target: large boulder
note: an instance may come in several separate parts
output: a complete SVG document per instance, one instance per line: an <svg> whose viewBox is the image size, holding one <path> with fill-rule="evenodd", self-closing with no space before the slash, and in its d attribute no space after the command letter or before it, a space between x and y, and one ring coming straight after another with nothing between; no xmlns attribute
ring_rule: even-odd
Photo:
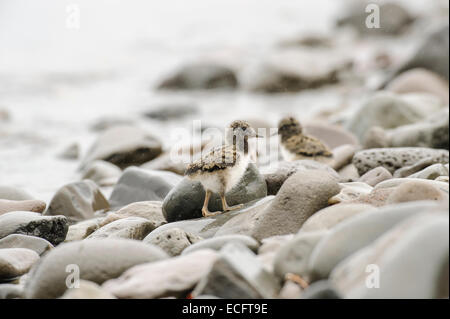
<svg viewBox="0 0 450 319"><path fill-rule="evenodd" d="M227 234L244 234L249 235L259 240L272 236L288 234L297 232L308 218L315 213L328 205L328 200L333 196L339 192L340 188L335 178L327 172L315 170L309 170L307 171L299 171L287 179L280 189L278 193L268 206L262 210L250 211L244 214L240 214L234 217L224 224L216 234L216 236Z"/></svg>
<svg viewBox="0 0 450 319"><path fill-rule="evenodd" d="M341 294L348 298L364 299L369 298L415 298L419 299L438 298L448 298L449 225L448 210L441 213L427 214L421 214L403 221L365 248L360 250L338 265L333 271L330 276L331 281Z"/></svg>
<svg viewBox="0 0 450 319"><path fill-rule="evenodd" d="M66 280L70 274L78 274L80 279L92 281L100 285L107 280L118 277L126 270L136 265L160 260L168 257L162 250L154 246L142 243L137 241L124 239L99 239L97 240L85 240L62 244L41 258L40 262L34 267L30 273L30 277L26 283L26 298L58 298L67 290Z"/></svg>
<svg viewBox="0 0 450 319"><path fill-rule="evenodd" d="M202 217L201 211L205 196L205 191L203 187L199 182L195 182L186 177L170 191L165 198L163 204L163 214L168 222L172 222L182 220ZM250 202L250 201L267 196L267 187L263 177L259 174L258 170L254 164L250 163L246 171L241 179L225 196L229 205L233 205ZM222 203L218 194L213 194L210 199L208 208L212 211L222 210Z"/></svg>

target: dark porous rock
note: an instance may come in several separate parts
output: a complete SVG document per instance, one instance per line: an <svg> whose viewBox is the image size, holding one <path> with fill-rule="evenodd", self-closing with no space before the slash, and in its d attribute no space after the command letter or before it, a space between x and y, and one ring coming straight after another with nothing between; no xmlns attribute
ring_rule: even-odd
<svg viewBox="0 0 450 319"><path fill-rule="evenodd" d="M223 225L236 216L243 214L253 215L267 207L271 200L273 200L274 196L268 196L264 198L247 203L241 209L220 214L215 216L185 220L170 223L161 226L156 229L150 234L152 237L160 234L171 228L178 228L182 229L186 232L204 238L211 238L218 232ZM243 229L242 233L245 233L250 225L241 225ZM235 233L241 233L240 230Z"/></svg>
<svg viewBox="0 0 450 319"><path fill-rule="evenodd" d="M384 148L370 149L357 152L353 158L353 163L356 167L360 175L362 175L374 168L381 166L387 169L392 174L397 170L406 166L410 166L426 159L433 161L433 163L441 163L446 164L449 160L449 151L436 149L424 148L405 147L403 148Z"/></svg>
<svg viewBox="0 0 450 319"><path fill-rule="evenodd" d="M190 253L197 250L203 249L207 249L220 250L222 247L231 242L238 242L244 245L253 251L256 252L260 244L253 238L249 236L243 235L235 235L228 235L218 236L211 238L199 241L195 243L184 249L182 254Z"/></svg>
<svg viewBox="0 0 450 319"><path fill-rule="evenodd" d="M158 85L158 89L183 90L214 89L234 89L238 87L238 80L233 70L226 66L212 63L193 63L195 64L186 65L164 80Z"/></svg>
<svg viewBox="0 0 450 319"><path fill-rule="evenodd" d="M368 246L356 252L337 266L330 275L330 280L336 288L345 298L358 299L397 299L401 298L416 299L448 298L449 225L448 208L447 209L431 213L418 214L399 223Z"/></svg>
<svg viewBox="0 0 450 319"><path fill-rule="evenodd" d="M320 280L313 283L306 288L301 295L300 299L341 299L342 297L341 295L330 281L326 280Z"/></svg>
<svg viewBox="0 0 450 319"><path fill-rule="evenodd" d="M193 244L202 240L202 238L198 236L184 231L184 230L177 228L170 228L163 231L154 234L150 234L143 239L143 242L147 243L152 244L159 247L165 251L171 256L176 256L181 254L185 249L189 247Z"/></svg>
<svg viewBox="0 0 450 319"><path fill-rule="evenodd" d="M68 265L73 265L79 267L79 273L80 279L88 280L100 284L109 279L118 277L126 270L136 265L144 263L157 261L168 257L162 250L157 247L139 242L134 240L120 239L99 239L97 240L86 240L63 244L42 257L39 263L34 267L30 273L30 278L27 280L25 289L27 298L56 298L61 296L67 289L66 283L67 277L70 273L74 273L74 268L70 268L71 272L67 272Z"/></svg>
<svg viewBox="0 0 450 319"><path fill-rule="evenodd" d="M432 113L437 112L443 109L444 104L435 97L428 95L400 95L385 91L381 91L369 97L365 102L364 101L349 119L345 126L363 142L368 138L368 131L373 127L380 127L386 129L390 129L409 124L416 123L421 121Z"/></svg>
<svg viewBox="0 0 450 319"><path fill-rule="evenodd" d="M95 160L102 160L113 163L122 169L129 166L142 164L155 158L162 153L162 145L157 139L144 130L134 126L127 126L116 126L103 131L89 150L81 165L82 169L89 163Z"/></svg>
<svg viewBox="0 0 450 319"><path fill-rule="evenodd" d="M67 217L70 222L74 222L83 220L93 218L96 211L109 209L109 204L96 184L90 180L84 180L86 181L74 182L66 185L60 188L51 200L47 209L43 214L47 216L62 215Z"/></svg>
<svg viewBox="0 0 450 319"><path fill-rule="evenodd" d="M336 52L330 54L329 50L319 50L315 49L309 50L292 50L286 49L278 52L275 55L269 56L267 60L262 62L256 71L248 85L249 89L253 91L267 93L281 93L296 92L304 90L318 88L327 85L339 83L339 74L351 68L352 64L348 58Z"/></svg>
<svg viewBox="0 0 450 319"><path fill-rule="evenodd" d="M39 237L19 234L12 234L0 239L0 249L5 248L26 248L35 251L39 256L46 252L54 248L54 247L51 243L44 239Z"/></svg>
<svg viewBox="0 0 450 319"><path fill-rule="evenodd" d="M339 176L330 166L320 163L316 161L308 160L298 160L296 161L290 161L292 162L284 161L279 162L273 167L267 167L261 170L261 172L266 180L268 195L276 195L279 190L285 181L292 175L298 171L314 170L325 171L334 176L339 181Z"/></svg>
<svg viewBox="0 0 450 319"><path fill-rule="evenodd" d="M34 199L32 195L31 195L27 192L21 189L15 187L3 185L0 185L0 199L10 200L19 201L26 200L30 200Z"/></svg>
<svg viewBox="0 0 450 319"><path fill-rule="evenodd" d="M144 218L138 217L126 217L114 221L96 230L85 238L88 239L117 238L133 239L138 240L142 240L154 229L154 225L148 220Z"/></svg>
<svg viewBox="0 0 450 319"><path fill-rule="evenodd" d="M202 217L201 211L205 196L205 191L202 185L198 182L192 182L189 178L185 177L180 183L175 186L165 198L163 204L163 213L167 221L170 222ZM247 203L253 200L265 197L267 194L267 187L265 181L254 164L250 163L245 173L240 181L226 194L226 198L229 205L235 205L243 203ZM222 203L218 194L214 194L210 197L209 206L210 211L222 210Z"/></svg>
<svg viewBox="0 0 450 319"><path fill-rule="evenodd" d="M447 24L430 33L412 57L403 66L398 69L397 74L415 68L424 68L432 71L440 75L449 81L449 25Z"/></svg>
<svg viewBox="0 0 450 319"><path fill-rule="evenodd" d="M175 185L179 183L182 178L174 173L161 171L155 171L147 170L135 167L130 167L125 170L114 188L109 200L111 207L116 209L135 202L148 201L162 201Z"/></svg>
<svg viewBox="0 0 450 319"><path fill-rule="evenodd" d="M376 5L379 9L379 15L380 19L378 28L370 28L366 26L366 22L368 19L370 25L370 14L374 11L365 11L370 2L360 1L354 1L349 3L352 5L346 10L346 14L336 21L337 26L349 26L357 30L360 35L365 36L399 35L407 29L414 20L410 13L402 6L396 3L388 2Z"/></svg>
<svg viewBox="0 0 450 319"><path fill-rule="evenodd" d="M145 116L152 119L163 121L178 119L190 116L196 114L198 111L196 106L192 104L188 103L168 103L170 104L165 104L158 106L151 110L145 113Z"/></svg>
<svg viewBox="0 0 450 319"><path fill-rule="evenodd" d="M386 206L374 211L367 212L359 214L336 225L315 247L309 259L309 269L313 270L313 275L316 279L327 278L335 266L358 250L370 244L384 233L402 221L415 215L420 213L439 209L440 207L436 202L424 201L423 202L405 203Z"/></svg>
<svg viewBox="0 0 450 319"><path fill-rule="evenodd" d="M34 251L29 249L23 248L4 248L0 250L0 282L4 281L9 280L27 273L34 263L39 260L39 255Z"/></svg>
<svg viewBox="0 0 450 319"><path fill-rule="evenodd" d="M260 241L265 238L273 236L289 234L297 232L309 217L321 209L328 206L328 200L333 196L339 193L340 188L334 176L325 171L313 170L299 171L288 178L275 197L264 209L251 211L246 213L237 215L224 224L216 234L216 236L228 234L242 234L249 235Z"/></svg>
<svg viewBox="0 0 450 319"><path fill-rule="evenodd" d="M424 120L413 124L405 125L392 129L385 129L376 126L371 128L367 133L364 143L365 148L392 147L427 147L441 149L449 149L449 113L448 109L444 109L433 114Z"/></svg>
<svg viewBox="0 0 450 319"><path fill-rule="evenodd" d="M46 206L46 203L42 201L38 200L23 200L17 201L0 199L0 215L8 212L15 211L29 211L34 212L41 213L45 210Z"/></svg>
<svg viewBox="0 0 450 319"><path fill-rule="evenodd" d="M438 97L445 103L449 103L449 83L438 74L422 68L416 68L403 72L387 84L386 90L401 94L419 92L429 93Z"/></svg>
<svg viewBox="0 0 450 319"><path fill-rule="evenodd" d="M39 237L45 239L55 246L65 240L68 229L68 219L64 216L43 216L39 213L27 212L23 212L12 212L0 215L0 239L12 234L20 234Z"/></svg>

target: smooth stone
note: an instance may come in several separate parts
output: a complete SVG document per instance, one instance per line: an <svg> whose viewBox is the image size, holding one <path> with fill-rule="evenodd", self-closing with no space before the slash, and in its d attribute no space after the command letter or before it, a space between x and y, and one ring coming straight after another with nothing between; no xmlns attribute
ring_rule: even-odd
<svg viewBox="0 0 450 319"><path fill-rule="evenodd" d="M163 214L168 222L172 222L189 219L202 217L201 211L205 196L205 191L202 185L198 182L191 181L187 176L182 181L175 186L167 195L164 199L163 206ZM230 206L249 202L267 196L267 190L266 182L254 164L250 163L246 171L239 182L227 193L225 194L227 201ZM210 211L215 211L222 210L222 203L218 194L213 194L210 199L208 207Z"/></svg>
<svg viewBox="0 0 450 319"><path fill-rule="evenodd" d="M346 144L345 145L341 145L337 147L332 150L333 155L333 159L331 165L332 169L338 170L351 163L353 157L357 149L354 145Z"/></svg>
<svg viewBox="0 0 450 319"><path fill-rule="evenodd" d="M373 11L367 11L367 7L368 2L353 1L346 7L345 14L336 21L336 25L341 27L344 26L349 26L356 30L361 36L374 36L399 35L407 30L414 20L414 18L408 11L408 10L399 4L391 2L377 4L379 15L379 27L373 28L367 28L366 23L368 16Z"/></svg>
<svg viewBox="0 0 450 319"><path fill-rule="evenodd" d="M444 182L440 182L435 180L420 179L412 178L392 178L394 179L387 180L376 185L374 189L375 190L379 189L383 189L397 187L404 183L406 183L412 181L418 181L418 180L424 183L428 183L428 184L433 186L438 189L444 193L449 194L449 184Z"/></svg>
<svg viewBox="0 0 450 319"><path fill-rule="evenodd" d="M251 287L263 298L276 298L281 287L279 282L273 275L266 271L262 264L258 260L255 254L248 248L244 244L234 242L226 245L221 249L220 254L221 258L228 264L239 277Z"/></svg>
<svg viewBox="0 0 450 319"><path fill-rule="evenodd" d="M24 294L23 287L19 285L15 284L0 284L0 299L14 299L18 298L19 299L23 298Z"/></svg>
<svg viewBox="0 0 450 319"><path fill-rule="evenodd" d="M244 245L253 251L256 252L260 244L253 238L249 236L243 235L224 235L202 240L192 244L184 249L182 253L183 255L202 249L210 249L218 251L224 246L228 243L233 242L238 242Z"/></svg>
<svg viewBox="0 0 450 319"><path fill-rule="evenodd" d="M380 188L378 189L373 189L370 193L366 194L362 194L357 198L353 200L347 202L347 203L352 204L366 204L371 205L375 207L380 207L386 205L387 201L389 197L395 190L395 188Z"/></svg>
<svg viewBox="0 0 450 319"><path fill-rule="evenodd" d="M360 177L358 181L364 183L365 183L373 187L379 183L385 180L391 179L392 178L392 174L385 168L381 166L373 168Z"/></svg>
<svg viewBox="0 0 450 319"><path fill-rule="evenodd" d="M150 111L145 112L145 116L149 118L161 121L175 120L187 117L195 114L199 112L197 108L194 104L189 103L177 102L168 103L161 105L152 107Z"/></svg>
<svg viewBox="0 0 450 319"><path fill-rule="evenodd" d="M69 226L69 227L65 240L65 242L80 240L84 239L95 231L99 228L103 220L102 216L96 218L88 219Z"/></svg>
<svg viewBox="0 0 450 319"><path fill-rule="evenodd" d="M348 70L351 65L351 60L339 52L334 52L330 55L330 50L304 49L288 49L279 50L269 56L259 63L253 72L246 84L249 90L257 92L270 93L286 93L318 88L327 85L339 83L339 73Z"/></svg>
<svg viewBox="0 0 450 319"><path fill-rule="evenodd" d="M165 251L169 256L177 256L181 254L185 249L198 242L202 240L202 238L198 236L188 233L181 229L177 228L171 228L154 235L151 233L144 238L143 241L145 243L152 244L159 247Z"/></svg>
<svg viewBox="0 0 450 319"><path fill-rule="evenodd" d="M438 163L439 164L434 164L427 167L420 171L408 176L410 178L415 178L426 179L435 180L437 177L442 176L449 176L449 172L445 165Z"/></svg>
<svg viewBox="0 0 450 319"><path fill-rule="evenodd" d="M91 180L100 186L111 186L115 184L121 175L122 173L121 169L117 166L109 162L100 160L96 160L86 165L82 175L82 179L87 179Z"/></svg>
<svg viewBox="0 0 450 319"><path fill-rule="evenodd" d="M82 169L91 162L98 160L103 160L114 164L123 169L129 166L142 164L151 160L162 153L162 146L159 140L144 130L134 126L126 125L121 126L114 126L103 131L88 151L86 156L83 160L81 166Z"/></svg>
<svg viewBox="0 0 450 319"><path fill-rule="evenodd" d="M397 127L393 129L385 129L378 127L372 127L367 133L364 143L365 148L396 147L426 147L438 149L449 149L449 109L444 109L433 113L422 121Z"/></svg>
<svg viewBox="0 0 450 319"><path fill-rule="evenodd" d="M195 300L201 296L208 295L213 295L218 298L229 299L256 299L261 298L260 294L249 284L241 278L241 275L234 270L223 258L218 258L212 265L209 270L196 286L191 294Z"/></svg>
<svg viewBox="0 0 450 319"><path fill-rule="evenodd" d="M85 280L79 280L79 286L72 288L68 288L64 294L59 298L64 299L117 299L113 295L109 293L104 290L97 284L93 282Z"/></svg>
<svg viewBox="0 0 450 319"><path fill-rule="evenodd" d="M118 238L141 240L145 238L153 229L154 231L154 226L151 222L144 218L138 217L125 217L112 222L98 229L85 238L88 239Z"/></svg>
<svg viewBox="0 0 450 319"><path fill-rule="evenodd" d="M449 103L449 83L439 75L431 71L421 68L415 68L406 71L400 74L387 84L386 89L387 90L400 94L418 92L423 92L432 94L437 96L445 103Z"/></svg>
<svg viewBox="0 0 450 319"><path fill-rule="evenodd" d="M39 255L34 251L30 249L22 248L2 248L0 251L0 281L10 279L25 274L31 268L33 264L39 260Z"/></svg>
<svg viewBox="0 0 450 319"><path fill-rule="evenodd" d="M59 158L67 160L75 160L79 158L80 152L80 148L78 143L72 143L62 150L58 155Z"/></svg>
<svg viewBox="0 0 450 319"><path fill-rule="evenodd" d="M420 180L410 181L403 183L397 187L387 199L387 204L401 203L406 202L426 200L437 201L448 201L448 193L444 193L439 189L430 184Z"/></svg>
<svg viewBox="0 0 450 319"><path fill-rule="evenodd" d="M253 214L264 209L264 207L268 206L271 200L273 200L274 196L267 196L267 197L244 204L244 207L238 210L223 213L215 216L202 218L179 221L166 224L159 227L150 234L154 236L170 228L178 228L203 238L210 238L214 236L226 222L230 220L234 217L243 214Z"/></svg>
<svg viewBox="0 0 450 319"><path fill-rule="evenodd" d="M29 279L26 284L26 297L34 299L55 298L60 297L67 289L66 283L67 277L70 273L74 274L74 270L67 271L67 265L75 265L79 267L79 272L80 279L88 280L100 284L109 279L116 278L125 271L133 266L149 262L154 262L169 257L160 248L137 241L124 239L99 239L97 240L85 240L62 244L51 251L43 257L37 267L33 268Z"/></svg>
<svg viewBox="0 0 450 319"><path fill-rule="evenodd" d="M138 217L147 219L148 221L152 223L155 229L162 225L167 223L162 213L162 202L158 201L143 201L141 202L135 202L123 207L117 211L110 213L105 217L101 223L101 227L105 225L116 220L129 217Z"/></svg>
<svg viewBox="0 0 450 319"><path fill-rule="evenodd" d="M286 274L291 273L299 275L308 282L310 279L309 258L314 248L318 243L327 233L327 230L323 231L301 232L294 236L294 238L286 243L277 251L273 264L274 273L280 280L284 280Z"/></svg>
<svg viewBox="0 0 450 319"><path fill-rule="evenodd" d="M341 189L339 193L329 199L328 204L334 204L350 202L360 197L361 195L368 194L372 191L372 187L365 183L359 182L351 182L347 183L340 183Z"/></svg>
<svg viewBox="0 0 450 319"><path fill-rule="evenodd" d="M25 235L19 234L12 234L0 239L0 249L7 248L24 248L29 249L35 251L39 256L46 252L54 248L54 247L51 243L44 239L39 237Z"/></svg>
<svg viewBox="0 0 450 319"><path fill-rule="evenodd" d="M0 215L8 212L17 211L29 211L34 212L41 213L45 210L46 206L46 203L42 201L38 200L25 200L17 201L0 199Z"/></svg>
<svg viewBox="0 0 450 319"><path fill-rule="evenodd" d="M302 293L302 289L298 284L291 281L285 281L283 285L278 296L278 299L298 299L300 298Z"/></svg>
<svg viewBox="0 0 450 319"><path fill-rule="evenodd" d="M397 71L396 74L399 74L405 71L416 68L424 68L434 72L441 76L448 81L449 79L449 25L448 22L444 25L439 27L429 34L426 37L423 42L409 60L404 63Z"/></svg>
<svg viewBox="0 0 450 319"><path fill-rule="evenodd" d="M217 63L200 62L196 63L190 64L184 66L163 80L157 87L158 89L181 90L217 89L234 89L238 87L238 80L236 75L232 69L224 65L221 65Z"/></svg>
<svg viewBox="0 0 450 319"><path fill-rule="evenodd" d="M381 166L387 169L392 174L398 169L403 167L412 165L424 159L429 159L436 163L448 163L449 159L449 154L448 150L441 150L426 148L403 147L405 148L384 148L370 149L357 152L353 158L353 163L356 167L360 175L362 175L374 168Z"/></svg>
<svg viewBox="0 0 450 319"><path fill-rule="evenodd" d="M14 187L4 185L0 185L0 199L11 200L18 201L31 200L35 199L33 198L34 197L24 190Z"/></svg>
<svg viewBox="0 0 450 319"><path fill-rule="evenodd" d="M310 285L302 292L301 299L341 299L342 297L340 293L339 293L331 282L327 280L320 280L315 282Z"/></svg>
<svg viewBox="0 0 450 319"><path fill-rule="evenodd" d="M227 234L242 234L249 235L260 241L264 238L277 235L296 233L307 219L313 214L328 205L328 200L333 196L339 192L340 188L333 175L323 171L312 170L306 171L299 171L286 180L275 197L266 208L249 213L241 214L236 216L224 224L216 234L216 236Z"/></svg>
<svg viewBox="0 0 450 319"><path fill-rule="evenodd" d="M135 202L148 201L162 201L175 186L181 181L181 177L173 173L161 171L151 171L135 167L129 167L124 172L115 186L109 199L111 206L116 209Z"/></svg>
<svg viewBox="0 0 450 319"><path fill-rule="evenodd" d="M448 183L449 183L449 176L440 176L436 178L435 181L443 182Z"/></svg>
<svg viewBox="0 0 450 319"><path fill-rule="evenodd" d="M299 171L312 170L326 171L332 175L339 181L339 175L329 166L325 164L310 160L299 160L295 161L281 161L276 163L276 165L267 167L260 170L266 180L268 195L276 195L283 184L290 176Z"/></svg>
<svg viewBox="0 0 450 319"><path fill-rule="evenodd" d="M416 162L411 165L402 167L398 169L394 172L393 177L396 178L408 177L420 171L425 168L430 166L436 163L436 159L434 158L428 157L430 158L425 158Z"/></svg>
<svg viewBox="0 0 450 319"><path fill-rule="evenodd" d="M361 142L365 140L369 129L375 126L387 129L395 128L404 125L414 123L421 121L431 113L438 111L443 107L443 103L437 98L433 96L427 95L412 94L408 95L398 95L391 92L382 91L375 94L366 100L350 118L346 125L347 128L358 137Z"/></svg>
<svg viewBox="0 0 450 319"><path fill-rule="evenodd" d="M96 184L89 180L84 180L86 181L74 182L66 185L60 188L53 197L49 204L47 209L43 214L47 216L62 215L67 217L71 222L75 222L87 219L93 218L96 211L109 209L109 204Z"/></svg>
<svg viewBox="0 0 450 319"><path fill-rule="evenodd" d="M320 210L307 219L300 229L300 233L305 232L314 232L326 230L330 230L331 229L343 221L353 217L354 216L366 212L374 210L373 206L366 204L343 203L330 206Z"/></svg>
<svg viewBox="0 0 450 319"><path fill-rule="evenodd" d="M398 204L386 206L375 211L357 215L349 219L342 222L332 229L317 245L314 249L310 257L309 268L313 270L316 279L327 278L335 266L340 262L360 249L370 244L384 233L402 221L419 213L429 211L439 207L435 202L419 202Z"/></svg>
<svg viewBox="0 0 450 319"><path fill-rule="evenodd" d="M358 180L360 177L358 171L355 166L352 163L345 166L338 171L339 177L339 181L342 182L351 182L358 181Z"/></svg>
<svg viewBox="0 0 450 319"><path fill-rule="evenodd" d="M142 264L129 269L118 278L109 280L102 285L102 288L119 298L128 299L146 299L168 297L172 296L177 297L182 297L198 283L218 257L218 253L211 250L200 250L190 254L171 258L165 260Z"/></svg>
<svg viewBox="0 0 450 319"><path fill-rule="evenodd" d="M107 117L102 117L94 121L90 126L90 130L95 131L104 131L108 129L112 128L116 126L132 126L135 124L135 120L130 118L125 118L122 116L118 117L112 116L105 116Z"/></svg>
<svg viewBox="0 0 450 319"><path fill-rule="evenodd" d="M338 265L330 275L330 279L341 293L347 298L366 299L380 298L389 299L413 299L448 298L448 292L449 226L448 211L443 214L420 214L401 222L383 235L370 245L360 250ZM368 277L378 275L378 288L371 288L376 281ZM377 265L377 271L368 267L370 265Z"/></svg>
<svg viewBox="0 0 450 319"><path fill-rule="evenodd" d="M68 230L68 219L64 216L43 216L38 213L17 211L19 212L12 212L0 215L0 239L1 239L11 234L20 234L34 236L42 238L50 242L51 244L56 245L64 241Z"/></svg>
<svg viewBox="0 0 450 319"><path fill-rule="evenodd" d="M262 264L265 269L269 272L273 274L274 270L274 260L277 253L281 247L294 238L294 234L290 234L284 235L273 236L266 238L262 239L261 245L258 249L257 258Z"/></svg>

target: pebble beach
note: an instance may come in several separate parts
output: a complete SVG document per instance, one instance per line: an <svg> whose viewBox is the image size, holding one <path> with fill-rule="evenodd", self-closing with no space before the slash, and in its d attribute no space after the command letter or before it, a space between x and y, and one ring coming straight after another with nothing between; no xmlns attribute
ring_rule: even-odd
<svg viewBox="0 0 450 319"><path fill-rule="evenodd" d="M37 4L6 0L0 7L0 106L0 299L440 299L449 297L449 10L448 1L374 1L380 13L380 27L368 28L365 1L218 1L213 5L210 1L120 2L90 1L56 2L47 0ZM184 175L189 164L223 142L224 128L233 120L245 120L263 137L252 143L251 161L238 183L225 195L229 204L243 207L211 217L202 217L205 188ZM333 162L324 163L311 159L290 160L282 154L277 130L279 121L289 115L299 120L305 133L323 142L332 153ZM208 207L212 212L223 209L219 194L212 194Z"/></svg>

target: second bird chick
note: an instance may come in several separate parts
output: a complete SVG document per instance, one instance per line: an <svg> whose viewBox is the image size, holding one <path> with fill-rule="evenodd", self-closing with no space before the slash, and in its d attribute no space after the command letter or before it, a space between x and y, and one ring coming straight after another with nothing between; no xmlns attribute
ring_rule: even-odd
<svg viewBox="0 0 450 319"><path fill-rule="evenodd" d="M284 159L288 161L301 160L305 159L314 160L323 163L329 164L333 162L333 155L327 146L318 139L304 134L301 124L293 117L286 117L279 122L278 129L278 134L280 138L280 148Z"/></svg>

